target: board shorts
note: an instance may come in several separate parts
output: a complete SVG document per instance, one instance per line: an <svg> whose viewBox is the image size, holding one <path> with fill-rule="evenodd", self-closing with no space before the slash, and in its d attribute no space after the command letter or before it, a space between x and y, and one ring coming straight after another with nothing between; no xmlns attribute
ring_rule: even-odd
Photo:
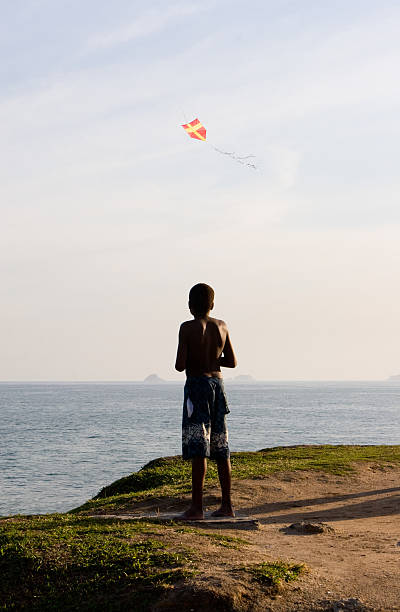
<svg viewBox="0 0 400 612"><path fill-rule="evenodd" d="M191 459L195 457L209 457L215 459L227 459L231 456L228 444L228 433L226 423L226 415L230 412L227 402L222 379L214 377L200 376L188 376L184 388L184 396L182 426L182 459Z"/></svg>

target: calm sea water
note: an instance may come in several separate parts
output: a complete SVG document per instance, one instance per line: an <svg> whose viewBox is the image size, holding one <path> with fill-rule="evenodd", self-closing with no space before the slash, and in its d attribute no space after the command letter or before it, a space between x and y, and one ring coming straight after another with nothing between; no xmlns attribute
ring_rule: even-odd
<svg viewBox="0 0 400 612"><path fill-rule="evenodd" d="M180 453L180 424L183 389L179 382L152 386L135 383L0 383L0 515L42 513L68 510L79 505L95 494L105 485L138 469L153 458ZM316 443L351 444L400 444L400 386L392 383L262 383L243 385L226 383L226 387L231 413L229 417L230 446L233 451L256 450L266 447Z"/></svg>

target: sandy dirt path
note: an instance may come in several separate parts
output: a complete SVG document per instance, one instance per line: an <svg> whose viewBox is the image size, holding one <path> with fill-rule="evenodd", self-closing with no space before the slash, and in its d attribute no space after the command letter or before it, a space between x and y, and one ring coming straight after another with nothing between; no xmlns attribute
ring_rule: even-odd
<svg viewBox="0 0 400 612"><path fill-rule="evenodd" d="M238 515L251 515L259 521L259 530L245 530L230 526L226 529L216 529L218 533L245 538L251 545L237 551L221 551L203 541L199 544L203 560L196 581L221 593L230 593L237 609L255 610L296 611L329 610L371 610L383 612L400 611L400 468L396 466L381 466L358 463L352 476L338 476L316 472L301 472L279 473L262 479L234 481L233 496ZM306 564L310 571L298 581L287 585L282 591L273 597L255 585L245 584L238 570L246 565L277 559ZM188 500L163 499L135 503L129 511L136 514L181 511ZM322 522L333 528L333 532L305 535L285 530L289 525L301 521ZM205 494L205 505L211 511L218 504L218 487L209 487ZM193 526L202 529L210 529L208 525L197 522ZM197 612L194 596L190 609Z"/></svg>
<svg viewBox="0 0 400 612"><path fill-rule="evenodd" d="M385 469L370 465L358 468L354 477L338 477L330 475L300 472L275 476L262 481L247 481L240 483L237 498L241 510L259 519L262 533L253 537L259 549L271 556L293 561L306 563L311 570L309 575L303 582L300 596L296 598L295 592L278 609L295 610L296 599L299 603L357 598L374 610L400 610L400 472L398 468ZM303 535L280 531L289 525L301 521L324 522L334 529L333 533Z"/></svg>

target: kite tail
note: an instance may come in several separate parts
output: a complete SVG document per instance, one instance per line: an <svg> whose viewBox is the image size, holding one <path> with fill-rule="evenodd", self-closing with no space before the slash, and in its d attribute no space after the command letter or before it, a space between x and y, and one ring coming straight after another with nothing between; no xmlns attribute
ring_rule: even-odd
<svg viewBox="0 0 400 612"><path fill-rule="evenodd" d="M251 154L244 156L240 156L238 155L234 152L229 152L218 149L218 148L211 144L212 148L217 152L224 155L231 157L236 162L251 168L255 170L257 170L257 168L255 164L248 161L251 158L255 158L255 155Z"/></svg>

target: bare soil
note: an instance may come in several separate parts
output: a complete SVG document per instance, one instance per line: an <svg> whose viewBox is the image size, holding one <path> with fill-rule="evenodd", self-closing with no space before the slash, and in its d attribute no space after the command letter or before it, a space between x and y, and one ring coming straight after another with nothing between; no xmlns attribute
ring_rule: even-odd
<svg viewBox="0 0 400 612"><path fill-rule="evenodd" d="M257 519L260 525L258 530L244 530L240 528L214 529L200 521L192 522L194 528L245 539L248 543L239 545L236 549L224 548L212 539L171 529L165 531L164 537L177 547L193 547L198 573L184 585L178 585L156 606L155 610L186 610L196 612L232 610L243 611L303 611L370 610L383 612L400 611L400 467L362 463L356 465L354 475L338 476L317 472L295 472L275 474L262 479L233 481L233 498L238 515L247 515ZM310 569L298 581L286 584L277 593L256 583L244 567L260 562L278 560L305 564ZM136 514L183 511L189 500L164 498L138 502L128 511ZM290 524L302 522L325 523L334 529L316 534L300 534L286 529ZM205 494L205 506L210 510L217 506L219 499L218 487L209 487Z"/></svg>

